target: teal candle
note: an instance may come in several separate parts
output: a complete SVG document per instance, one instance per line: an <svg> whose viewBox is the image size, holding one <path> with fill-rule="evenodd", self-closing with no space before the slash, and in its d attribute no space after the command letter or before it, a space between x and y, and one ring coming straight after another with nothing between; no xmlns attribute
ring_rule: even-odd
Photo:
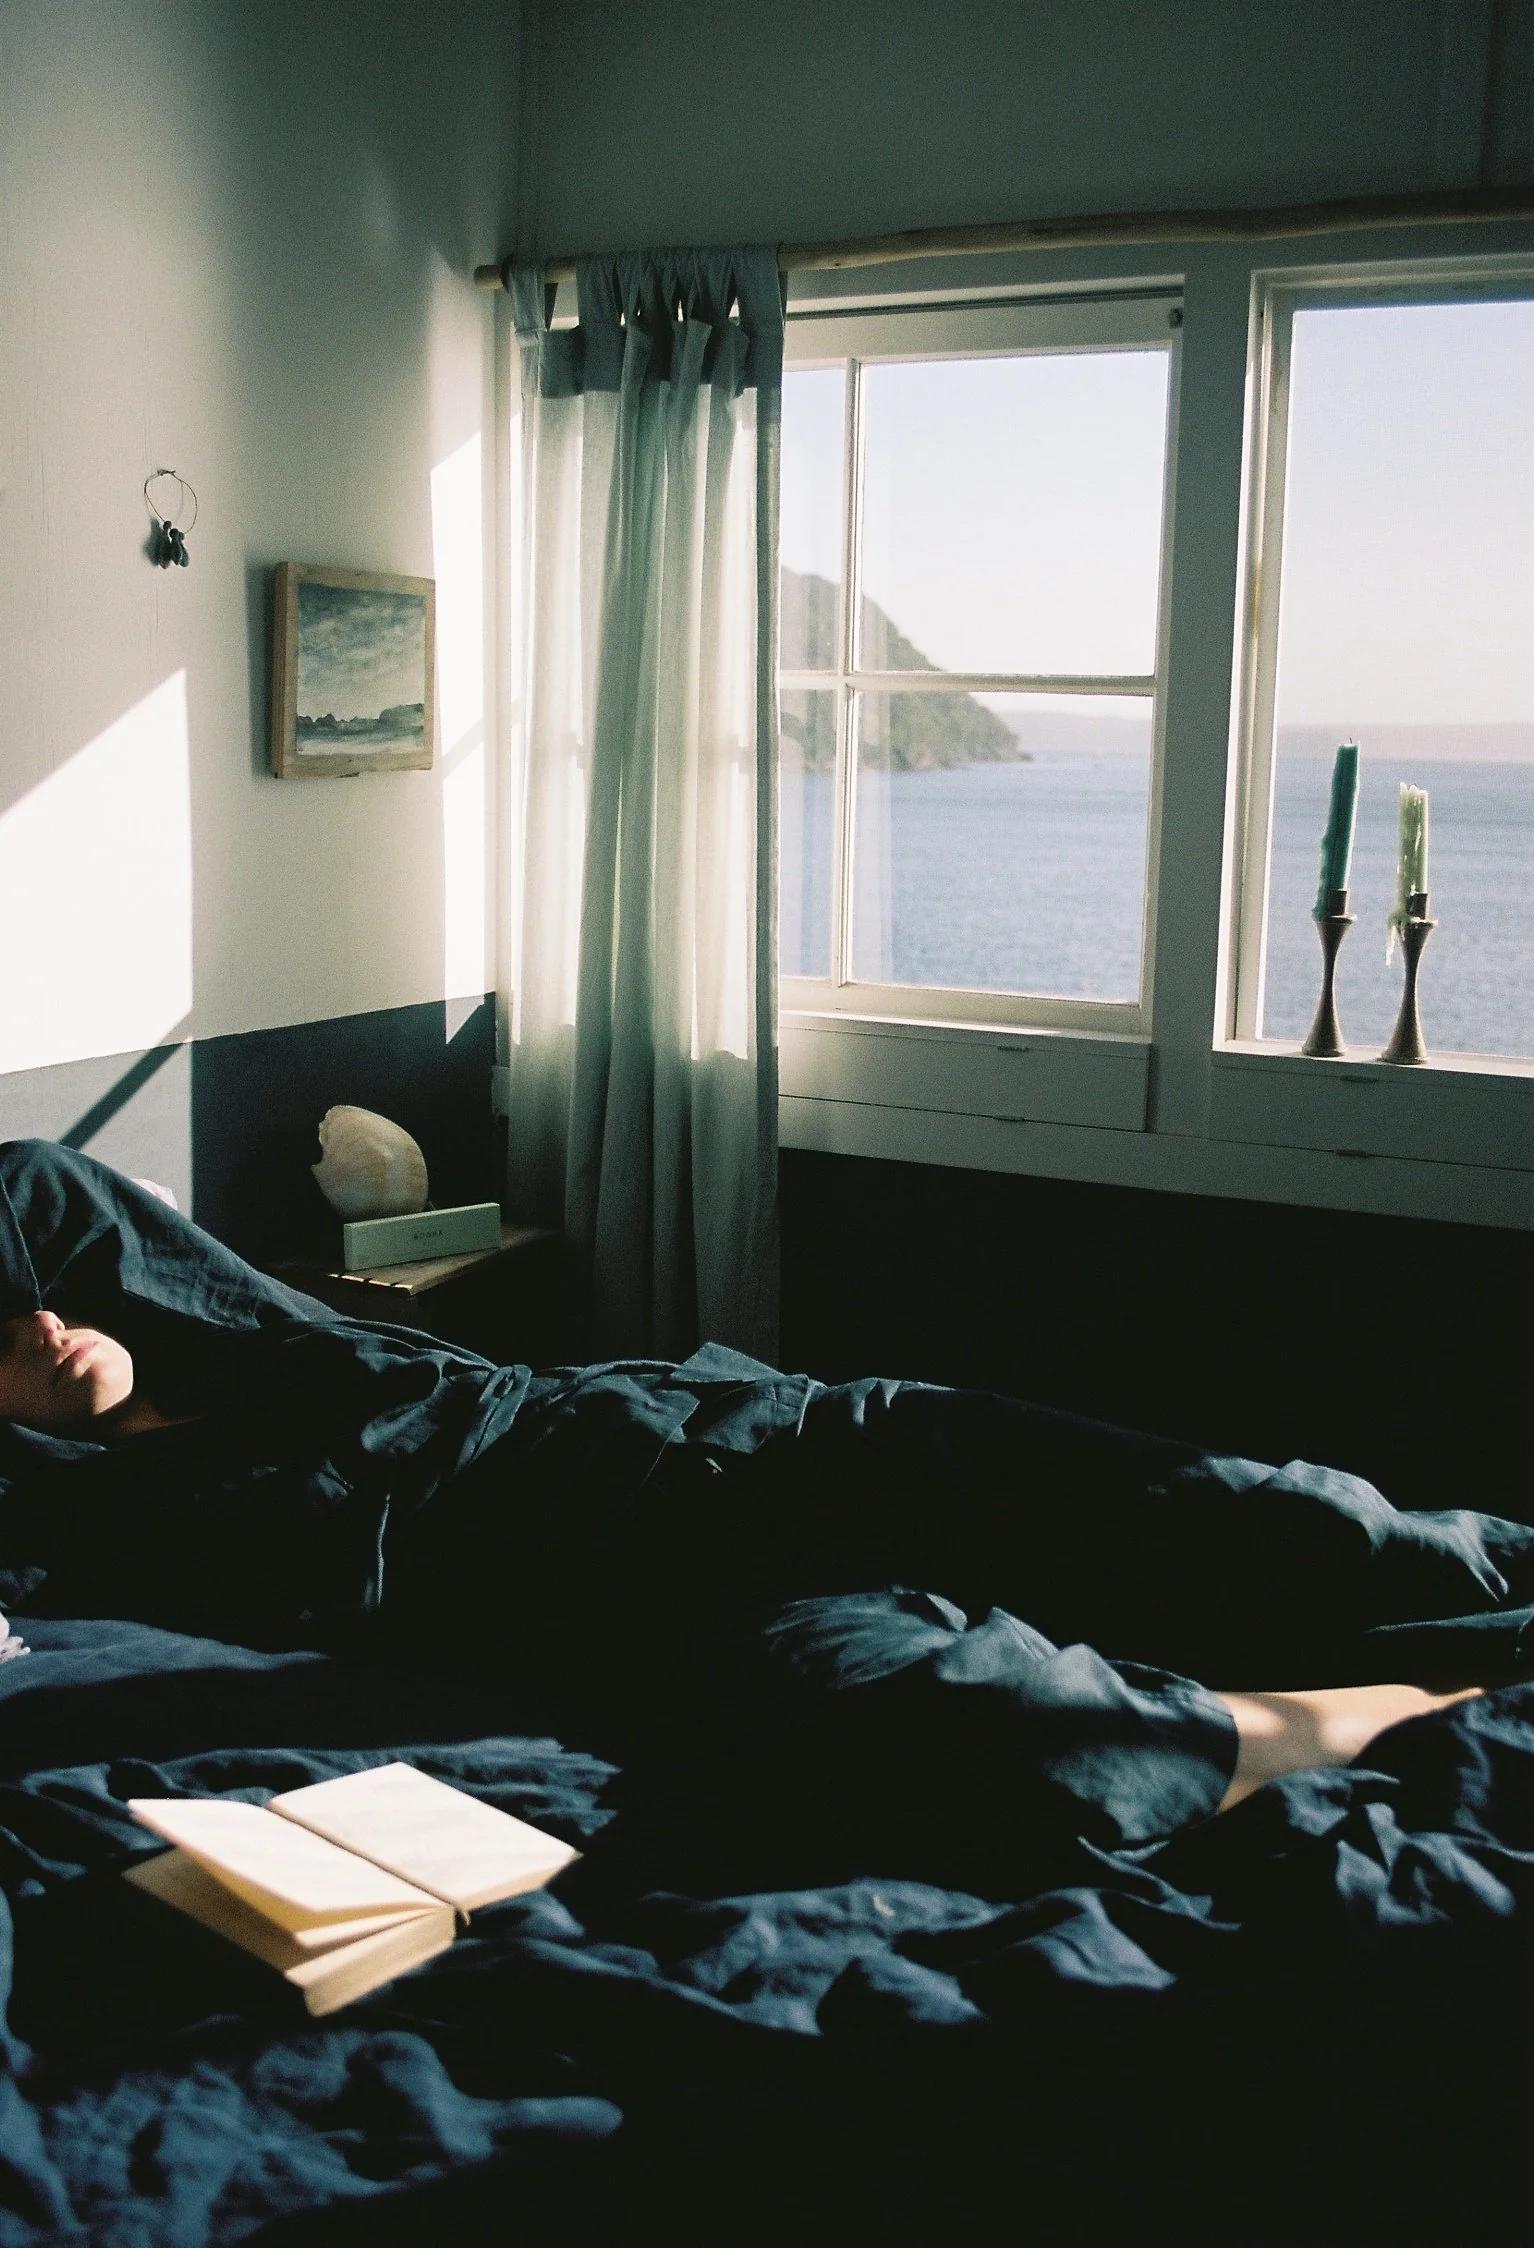
<svg viewBox="0 0 1534 2248"><path fill-rule="evenodd" d="M1319 885L1314 911L1315 918L1324 917L1328 908L1328 892L1348 888L1356 822L1359 762L1359 745L1349 742L1338 747L1334 762L1328 820L1321 844Z"/></svg>

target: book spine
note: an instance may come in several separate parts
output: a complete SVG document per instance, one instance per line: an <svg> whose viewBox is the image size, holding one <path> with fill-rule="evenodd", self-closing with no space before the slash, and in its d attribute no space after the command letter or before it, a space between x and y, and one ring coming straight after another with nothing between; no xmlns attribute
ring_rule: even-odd
<svg viewBox="0 0 1534 2248"><path fill-rule="evenodd" d="M470 1913L450 1896L432 1888L415 1876L406 1876L386 1860L362 1849L353 1842L341 1843L324 1833L272 1798L263 1807L334 1846L421 1891L454 1911L457 1932L466 1931L470 1925Z"/></svg>
<svg viewBox="0 0 1534 2248"><path fill-rule="evenodd" d="M501 1211L494 1202L422 1212L416 1215L348 1221L342 1228L343 1260L349 1270L356 1271L490 1249L500 1246Z"/></svg>

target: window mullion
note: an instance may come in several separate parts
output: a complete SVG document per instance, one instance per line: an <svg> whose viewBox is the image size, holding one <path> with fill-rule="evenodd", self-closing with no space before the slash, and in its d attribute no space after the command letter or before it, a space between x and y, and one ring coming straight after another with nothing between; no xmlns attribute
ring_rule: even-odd
<svg viewBox="0 0 1534 2248"><path fill-rule="evenodd" d="M1159 685L1156 674L1108 675L974 674L908 671L884 672L854 670L848 674L852 685L861 691L881 693L992 694L1044 694L1064 696L1153 698Z"/></svg>
<svg viewBox="0 0 1534 2248"><path fill-rule="evenodd" d="M853 878L856 802L853 729L854 711L849 676L858 651L856 635L861 573L860 513L861 509L861 362L848 358L844 400L843 493L843 581L837 657L839 669L835 864L836 870L836 921L832 983L841 988L851 982L854 897Z"/></svg>
<svg viewBox="0 0 1534 2248"><path fill-rule="evenodd" d="M1269 867L1274 781L1274 739L1277 691L1279 602L1282 561L1284 494L1287 459L1292 302L1285 296L1270 296L1265 308L1259 399L1261 446L1247 605L1246 675L1248 682L1240 816L1241 868L1236 955L1234 1027L1237 1037L1257 1036L1264 985Z"/></svg>
<svg viewBox="0 0 1534 2248"><path fill-rule="evenodd" d="M1154 698L1159 688L1159 675L1049 675L847 671L785 667L779 671L779 686L786 691L832 687L843 677L856 690L889 693L913 691L943 694L1039 694Z"/></svg>

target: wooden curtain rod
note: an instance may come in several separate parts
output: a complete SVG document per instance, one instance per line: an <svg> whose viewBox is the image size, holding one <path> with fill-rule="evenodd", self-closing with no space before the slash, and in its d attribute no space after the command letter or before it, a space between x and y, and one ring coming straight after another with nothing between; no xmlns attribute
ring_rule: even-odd
<svg viewBox="0 0 1534 2248"><path fill-rule="evenodd" d="M915 229L870 238L785 244L778 249L778 264L783 271L839 270L944 255L1220 241L1250 241L1411 224L1440 224L1474 220L1534 218L1534 185L1513 186L1337 199L1307 204L1235 209L1186 209L1089 215L1029 222L998 222L965 227ZM550 283L574 278L574 256L548 259L543 270ZM489 289L503 286L501 266L479 265L473 275L478 286Z"/></svg>

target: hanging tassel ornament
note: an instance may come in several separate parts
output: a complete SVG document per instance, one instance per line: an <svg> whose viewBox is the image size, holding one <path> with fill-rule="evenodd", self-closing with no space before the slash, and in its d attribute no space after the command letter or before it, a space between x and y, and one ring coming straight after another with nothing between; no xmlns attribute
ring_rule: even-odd
<svg viewBox="0 0 1534 2248"><path fill-rule="evenodd" d="M145 479L144 496L155 525L152 541L151 557L159 568L190 566L185 536L195 526L198 510L197 495L190 485L173 469L155 470ZM179 499L173 507L176 514L185 516L189 502L191 513L184 529L179 527L168 511L151 496L150 485L171 481L178 487Z"/></svg>

